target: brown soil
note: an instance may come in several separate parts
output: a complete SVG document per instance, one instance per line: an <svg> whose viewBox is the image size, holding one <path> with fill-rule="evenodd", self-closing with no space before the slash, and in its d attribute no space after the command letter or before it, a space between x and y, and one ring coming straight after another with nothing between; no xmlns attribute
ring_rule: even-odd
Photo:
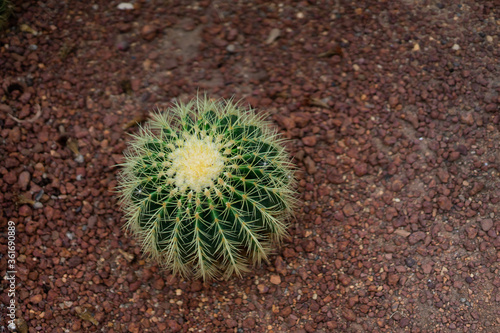
<svg viewBox="0 0 500 333"><path fill-rule="evenodd" d="M120 1L46 1L14 1L16 9L9 28L0 35L0 219L2 228L0 269L7 270L7 221L14 221L17 229L16 316L27 322L28 332L500 332L500 8L495 0L293 1L135 1L133 10L119 10ZM123 221L115 193L117 168L129 137L151 109L168 107L175 99L185 100L205 91L214 98L235 96L258 110L265 110L289 141L289 148L299 168L299 207L289 229L291 236L267 263L240 279L207 283L178 279L141 256L140 245L122 230ZM1 302L8 304L8 281L2 280Z"/></svg>

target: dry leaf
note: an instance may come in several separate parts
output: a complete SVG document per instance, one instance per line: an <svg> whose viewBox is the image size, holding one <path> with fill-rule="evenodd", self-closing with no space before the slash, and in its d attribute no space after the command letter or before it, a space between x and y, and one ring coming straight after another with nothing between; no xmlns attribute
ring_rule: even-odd
<svg viewBox="0 0 500 333"><path fill-rule="evenodd" d="M96 326L98 326L99 323L90 312L87 308L83 309L80 308L82 307L77 306L76 308L75 306L75 311L80 318L84 320L89 321Z"/></svg>
<svg viewBox="0 0 500 333"><path fill-rule="evenodd" d="M20 30L23 32L27 32L33 34L33 35L37 35L37 31L31 28L29 25L25 24L21 24L20 26Z"/></svg>
<svg viewBox="0 0 500 333"><path fill-rule="evenodd" d="M61 60L63 60L69 55L76 50L76 45L72 43L64 43L60 49L58 53L59 56Z"/></svg>
<svg viewBox="0 0 500 333"><path fill-rule="evenodd" d="M36 202L30 199L25 197L24 195L20 194L16 196L15 197L15 204L18 205L28 204L32 205Z"/></svg>
<svg viewBox="0 0 500 333"><path fill-rule="evenodd" d="M67 140L66 144L67 146L75 155L76 156L80 155L78 147L78 141L70 137Z"/></svg>
<svg viewBox="0 0 500 333"><path fill-rule="evenodd" d="M307 100L307 104L314 106L315 106L323 108L329 108L328 104L327 104L321 100L317 98L308 98Z"/></svg>
<svg viewBox="0 0 500 333"><path fill-rule="evenodd" d="M267 39L265 43L267 44L271 44L272 43L279 37L281 33L279 29L275 28L271 30Z"/></svg>
<svg viewBox="0 0 500 333"><path fill-rule="evenodd" d="M135 259L133 258L135 257L134 254L131 254L126 252L121 249L118 249L119 251L125 259L129 262L130 262Z"/></svg>
<svg viewBox="0 0 500 333"><path fill-rule="evenodd" d="M318 57L322 58L327 57L331 57L335 55L337 55L341 57L343 56L343 52L342 49L339 44L335 44L332 48L325 52L319 54Z"/></svg>
<svg viewBox="0 0 500 333"><path fill-rule="evenodd" d="M17 318L13 321L16 326L16 332L21 333L28 333L28 326L24 318L20 317L21 318Z"/></svg>
<svg viewBox="0 0 500 333"><path fill-rule="evenodd" d="M131 121L127 122L122 128L125 130L140 124L148 119L147 115L143 113L134 117Z"/></svg>
<svg viewBox="0 0 500 333"><path fill-rule="evenodd" d="M408 237L411 233L403 229L399 229L394 232L394 233L403 237Z"/></svg>
<svg viewBox="0 0 500 333"><path fill-rule="evenodd" d="M19 123L29 122L31 123L37 120L41 116L42 112L39 104L35 105L36 112L35 116L29 119L27 119L21 120L15 117L10 114L8 114L13 120Z"/></svg>

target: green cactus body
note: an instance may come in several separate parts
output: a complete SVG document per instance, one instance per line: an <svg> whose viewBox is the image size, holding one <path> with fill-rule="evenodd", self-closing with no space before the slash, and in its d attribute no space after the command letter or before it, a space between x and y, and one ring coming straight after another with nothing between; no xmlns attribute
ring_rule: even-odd
<svg viewBox="0 0 500 333"><path fill-rule="evenodd" d="M126 226L141 239L143 250L175 274L203 279L220 277L227 278L233 274L241 275L252 264L257 264L266 259L273 244L279 243L286 234L286 220L291 214L295 203L293 167L278 134L259 116L250 111L243 110L231 101L214 101L201 97L186 104L178 104L164 113L156 113L138 135L134 137L127 153L120 181L121 200L128 219Z"/></svg>

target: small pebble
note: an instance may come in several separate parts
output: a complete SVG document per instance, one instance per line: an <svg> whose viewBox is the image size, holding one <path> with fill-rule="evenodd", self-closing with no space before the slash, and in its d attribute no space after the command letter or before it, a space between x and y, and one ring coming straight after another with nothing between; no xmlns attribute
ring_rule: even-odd
<svg viewBox="0 0 500 333"><path fill-rule="evenodd" d="M405 317L400 320L399 325L402 329L403 328L409 325L410 323L410 319L407 317Z"/></svg>
<svg viewBox="0 0 500 333"><path fill-rule="evenodd" d="M41 189L34 198L35 201L39 201L42 197L44 193L44 191L45 190Z"/></svg>
<svg viewBox="0 0 500 333"><path fill-rule="evenodd" d="M146 40L149 41L153 40L156 37L157 33L157 26L147 24L143 26L140 31L141 37Z"/></svg>
<svg viewBox="0 0 500 333"><path fill-rule="evenodd" d="M270 280L271 283L277 285L281 283L281 279L279 275L271 275Z"/></svg>
<svg viewBox="0 0 500 333"><path fill-rule="evenodd" d="M124 3L121 3L116 7L120 10L133 10L134 8L133 4L126 2L122 2Z"/></svg>
<svg viewBox="0 0 500 333"><path fill-rule="evenodd" d="M23 171L20 175L18 179L18 183L20 187L22 190L26 190L29 184L31 177L30 173L27 171Z"/></svg>
<svg viewBox="0 0 500 333"><path fill-rule="evenodd" d="M32 212L31 208L27 205L24 205L20 207L18 212L20 216L26 217L31 215L32 213Z"/></svg>
<svg viewBox="0 0 500 333"><path fill-rule="evenodd" d="M30 301L31 303L36 304L40 303L42 300L42 296L41 294L37 294L32 296L31 295Z"/></svg>
<svg viewBox="0 0 500 333"><path fill-rule="evenodd" d="M482 220L481 221L481 226L482 230L486 232L490 230L493 226L493 220L491 219L484 219Z"/></svg>
<svg viewBox="0 0 500 333"><path fill-rule="evenodd" d="M312 147L316 145L317 141L317 140L316 136L312 135L312 136L303 137L302 140L302 141L304 144L304 145Z"/></svg>
<svg viewBox="0 0 500 333"><path fill-rule="evenodd" d="M127 51L129 48L130 45L127 40L121 39L116 42L116 48L121 51Z"/></svg>
<svg viewBox="0 0 500 333"><path fill-rule="evenodd" d="M76 162L78 163L82 163L84 162L84 158L83 155L79 154L75 159Z"/></svg>
<svg viewBox="0 0 500 333"><path fill-rule="evenodd" d="M259 291L259 293L264 294L262 293L267 293L269 289L269 287L264 284L259 284L257 287L257 288Z"/></svg>
<svg viewBox="0 0 500 333"><path fill-rule="evenodd" d="M412 258L406 258L405 261L406 265L411 268L412 267L416 264L416 260Z"/></svg>
<svg viewBox="0 0 500 333"><path fill-rule="evenodd" d="M354 311L350 309L345 309L342 313L345 319L347 319L349 321L356 321L357 316L356 315Z"/></svg>

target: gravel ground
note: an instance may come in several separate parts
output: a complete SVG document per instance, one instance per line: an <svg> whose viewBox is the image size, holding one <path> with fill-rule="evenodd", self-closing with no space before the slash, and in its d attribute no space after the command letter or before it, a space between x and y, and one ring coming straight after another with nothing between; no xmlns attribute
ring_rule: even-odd
<svg viewBox="0 0 500 333"><path fill-rule="evenodd" d="M18 1L10 29L0 35L0 203L2 271L6 271L6 224L11 219L17 226L17 316L24 319L30 332L500 332L500 8L497 1L448 0L284 1L136 1L132 10L119 10L120 1ZM259 110L265 110L286 137L298 167L300 205L290 227L290 239L262 266L242 278L205 283L178 279L141 256L140 245L121 229L123 222L115 194L117 167L129 136L152 108L165 108L175 99L186 100L205 90L211 97L238 97ZM8 281L2 280L1 302L8 304Z"/></svg>

